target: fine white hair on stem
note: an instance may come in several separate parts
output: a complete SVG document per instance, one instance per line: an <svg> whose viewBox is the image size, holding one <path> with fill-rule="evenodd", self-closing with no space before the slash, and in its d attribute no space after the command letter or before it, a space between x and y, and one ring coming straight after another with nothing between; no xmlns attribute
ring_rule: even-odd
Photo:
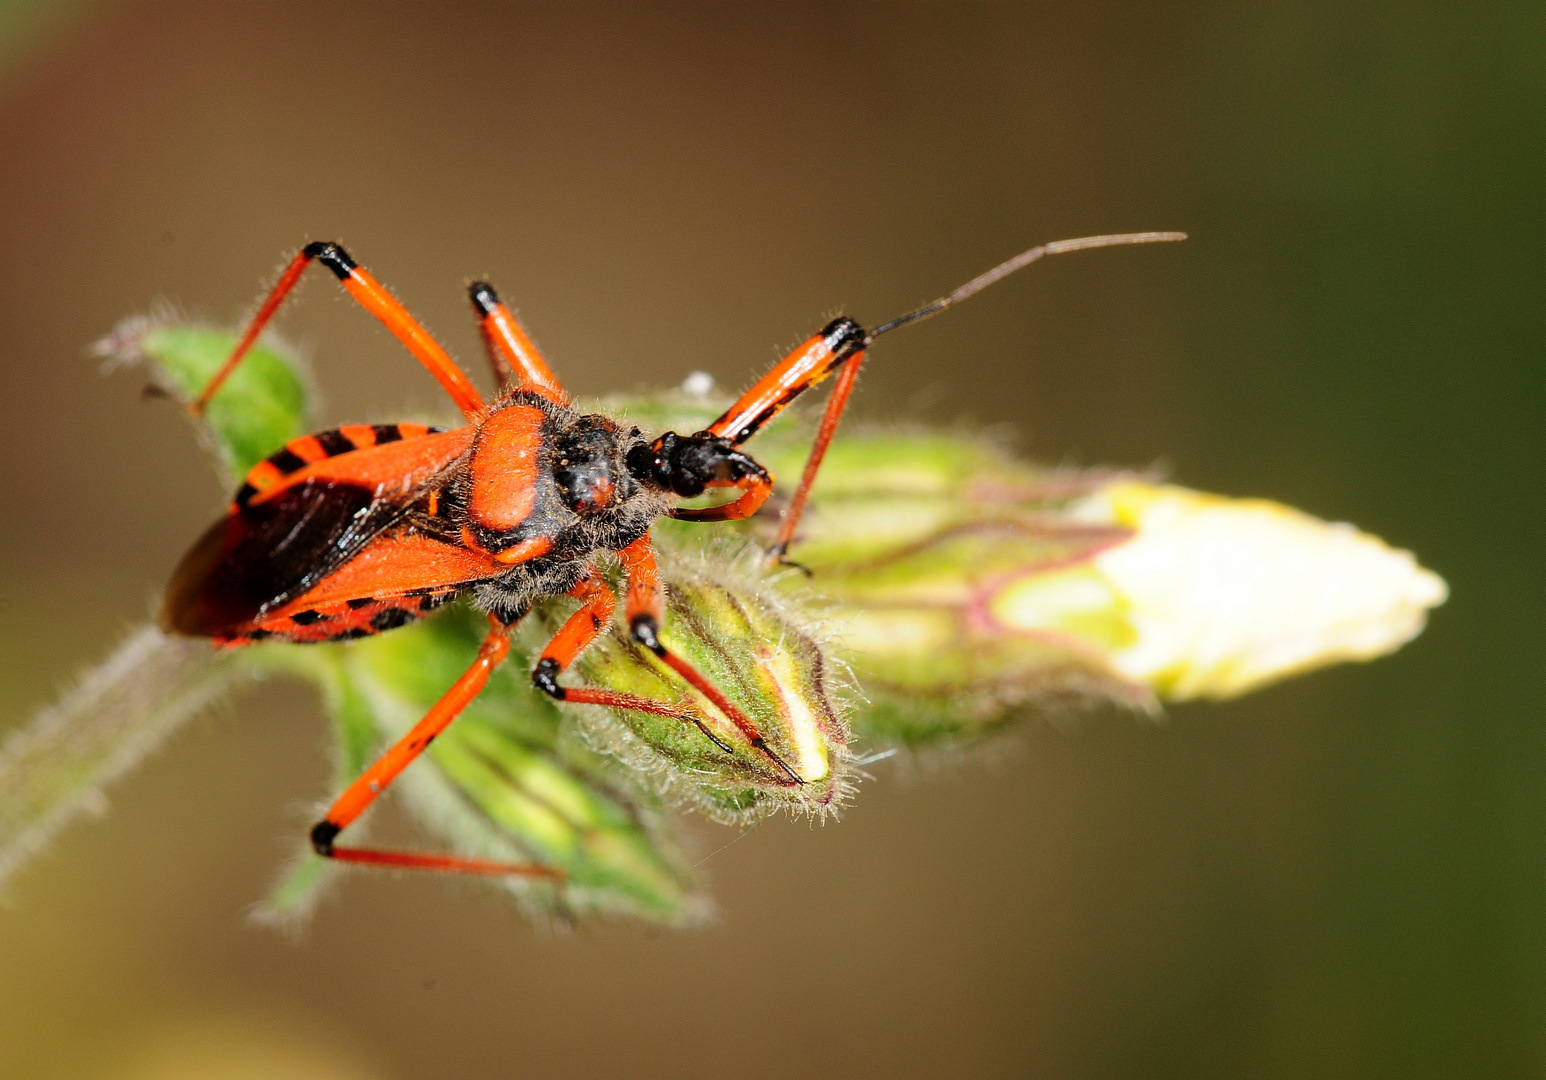
<svg viewBox="0 0 1546 1080"><path fill-rule="evenodd" d="M28 724L12 732L0 746L0 883L21 866L77 814L103 805L102 789L137 764L174 729L206 706L227 687L237 668L204 642L171 637L151 625L136 629L105 662L91 670L54 704L39 711Z"/></svg>

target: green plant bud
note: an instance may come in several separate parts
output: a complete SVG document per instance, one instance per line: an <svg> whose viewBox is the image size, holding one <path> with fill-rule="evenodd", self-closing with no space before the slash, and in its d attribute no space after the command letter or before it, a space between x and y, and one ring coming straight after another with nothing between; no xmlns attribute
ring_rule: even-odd
<svg viewBox="0 0 1546 1080"><path fill-rule="evenodd" d="M1329 524L1276 503L1209 495L1123 473L1051 471L1020 463L993 445L962 435L860 428L832 444L792 554L811 576L784 578L786 587L825 595L834 649L850 662L870 702L854 720L857 732L890 743L960 742L1019 714L1025 705L1048 706L1069 699L1101 699L1153 711L1161 700L1231 697L1327 664L1385 656L1421 632L1428 609L1445 601L1446 584L1407 553L1346 525Z"/></svg>
<svg viewBox="0 0 1546 1080"><path fill-rule="evenodd" d="M1134 535L1123 524L1076 521L1067 512L1079 499L1127 474L1052 470L1025 464L984 438L936 430L852 425L831 444L790 556L805 572L776 574L777 587L791 595L821 598L830 652L848 662L867 702L852 718L856 735L882 746L968 742L1022 714L1026 707L1106 700L1141 709L1156 707L1152 688L1125 675L1110 662L1109 652L1129 631L1109 604L1070 611L1069 625L1008 632L988 616L995 584L1078 564ZM753 451L778 477L770 512L734 527L755 543L770 543L782 504L799 480L810 445L809 424L787 412L758 435ZM724 404L676 393L642 401L618 400L605 403L647 429L697 430L713 420ZM702 525L672 522L656 526L663 546L689 553L702 545Z"/></svg>
<svg viewBox="0 0 1546 1080"><path fill-rule="evenodd" d="M1157 700L1234 696L1318 666L1385 655L1415 636L1446 592L1443 580L1373 537L1265 501L1228 499L1118 475L1040 478L1028 469L1012 484L1013 466L994 463L966 478L953 507L920 482L911 500L897 489L905 449L883 434L853 436L835 474L839 489L814 494L810 542L795 552L815 572L812 583L837 605L829 615L838 649L849 659L871 700L860 730L907 743L954 737L1013 715L1017 705L1052 703L1071 694L1150 708ZM892 480L867 493L841 464L863 460L862 448L892 462ZM877 505L910 524L882 542L875 538Z"/></svg>
<svg viewBox="0 0 1546 1080"><path fill-rule="evenodd" d="M594 742L642 774L653 776L668 795L722 822L743 822L783 809L821 816L837 808L849 791L848 729L833 699L834 670L817 634L757 568L760 551L718 542L704 551L664 559L662 567L667 581L667 615L660 633L662 645L694 666L736 706L801 782L797 783L766 754L752 747L735 722L617 624L585 653L578 665L578 683L673 704L685 711L685 718L589 707L585 730ZM536 613L545 631L556 627L561 612L546 605Z"/></svg>

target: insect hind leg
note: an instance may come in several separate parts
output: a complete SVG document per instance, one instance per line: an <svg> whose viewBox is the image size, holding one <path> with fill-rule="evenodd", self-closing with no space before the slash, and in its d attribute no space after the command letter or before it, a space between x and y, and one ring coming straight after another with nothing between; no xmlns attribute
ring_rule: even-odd
<svg viewBox="0 0 1546 1080"><path fill-rule="evenodd" d="M341 794L309 834L316 854L336 861L354 864L482 875L517 875L564 880L561 870L534 864L517 864L452 855L337 846L336 838L353 823L465 708L482 691L493 671L503 662L509 651L509 627L504 620L491 616L489 630L472 665L429 710L422 719Z"/></svg>
<svg viewBox="0 0 1546 1080"><path fill-rule="evenodd" d="M485 406L477 389L440 344L424 328L407 309L335 242L315 242L307 244L288 264L238 342L237 346L190 406L195 416L202 413L218 390L243 359L313 261L320 261L337 276L345 291L378 320L427 368L466 416L476 417Z"/></svg>

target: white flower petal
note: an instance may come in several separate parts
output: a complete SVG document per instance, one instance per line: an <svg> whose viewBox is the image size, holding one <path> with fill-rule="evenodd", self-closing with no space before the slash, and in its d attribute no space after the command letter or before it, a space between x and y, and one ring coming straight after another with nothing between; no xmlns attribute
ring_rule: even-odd
<svg viewBox="0 0 1546 1080"><path fill-rule="evenodd" d="M1171 699L1233 696L1295 673L1345 660L1367 660L1393 651L1422 631L1427 609L1443 602L1448 590L1442 579L1419 566L1412 555L1347 525L1327 523L1280 504L1262 500L1234 500L1167 485L1119 483L1086 498L1074 512L1081 520L1136 528L1135 538L1099 554L1093 564L1124 604L1137 641L1113 654L1113 666Z"/></svg>

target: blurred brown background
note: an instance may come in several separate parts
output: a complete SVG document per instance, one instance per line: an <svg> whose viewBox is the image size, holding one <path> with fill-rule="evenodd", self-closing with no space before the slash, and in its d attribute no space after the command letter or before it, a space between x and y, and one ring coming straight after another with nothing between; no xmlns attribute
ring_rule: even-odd
<svg viewBox="0 0 1546 1080"><path fill-rule="evenodd" d="M12 886L0 918L0 1076L77 1078L654 1076L1507 1077L1546 1070L1541 615L1542 12L1538 5L1345 4L780 5L195 3L11 4L0 16L0 439L0 725L16 724L148 612L164 574L222 499L178 417L82 358L87 343L160 297L220 322L238 318L285 254L307 239L341 239L464 358L477 355L462 285L485 273L517 304L565 379L582 394L673 382L702 367L733 389L839 309L871 324L937 295L1032 242L1096 232L1184 228L1186 245L1080 255L1046 263L876 352L858 398L862 414L1012 424L1034 456L1088 463L1167 464L1184 484L1279 499L1378 532L1448 577L1454 596L1421 639L1391 660L1321 673L1232 704L1179 707L1158 727L1120 714L1029 726L1008 748L913 783L885 764L838 826L768 823L707 861L723 918L706 932L673 935L623 925L544 937L475 885L357 875L297 944L244 921L328 783L324 725L305 692L276 686L192 727L115 791L110 816L76 826ZM438 404L434 384L320 274L282 324L313 351L328 421L379 419Z"/></svg>

